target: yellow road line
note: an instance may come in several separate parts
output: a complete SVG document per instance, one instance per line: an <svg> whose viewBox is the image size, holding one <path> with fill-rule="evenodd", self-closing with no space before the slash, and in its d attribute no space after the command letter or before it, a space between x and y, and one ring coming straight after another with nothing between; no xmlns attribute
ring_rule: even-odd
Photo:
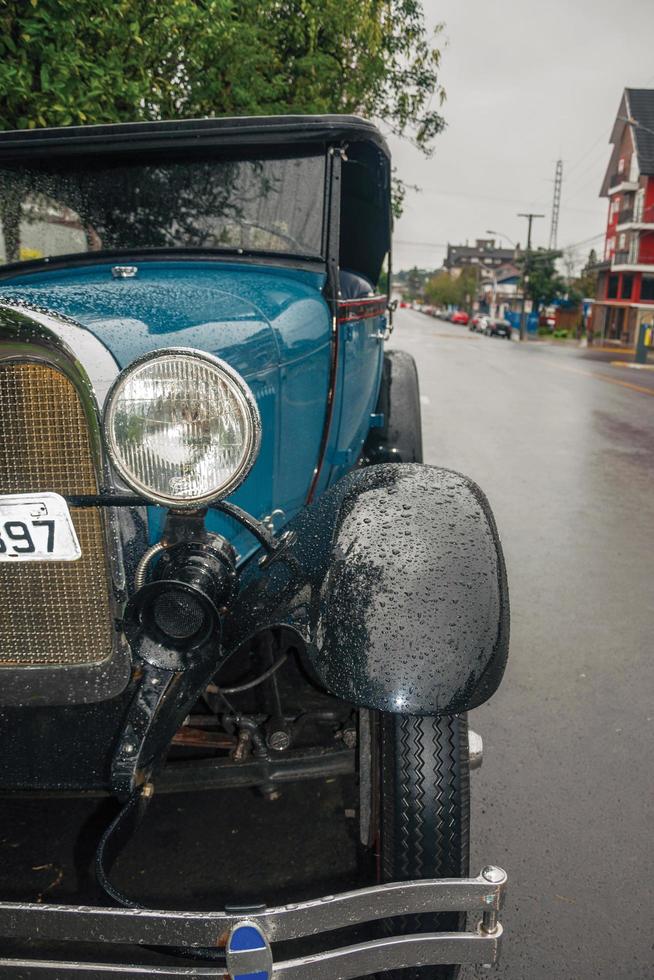
<svg viewBox="0 0 654 980"><path fill-rule="evenodd" d="M654 371L654 364L644 364L620 361L611 361L610 364L615 367L622 368L626 368L630 370L635 370Z"/></svg>
<svg viewBox="0 0 654 980"><path fill-rule="evenodd" d="M637 392L649 395L654 397L654 388L650 388L641 386L596 372L590 372L567 365L563 365L552 361L547 361L547 365L569 372L579 374L586 377L601 380L611 384L627 388Z"/></svg>
<svg viewBox="0 0 654 980"><path fill-rule="evenodd" d="M617 355L627 355L635 353L635 348L631 347L625 348L620 347L588 345L586 349L590 352L611 352Z"/></svg>

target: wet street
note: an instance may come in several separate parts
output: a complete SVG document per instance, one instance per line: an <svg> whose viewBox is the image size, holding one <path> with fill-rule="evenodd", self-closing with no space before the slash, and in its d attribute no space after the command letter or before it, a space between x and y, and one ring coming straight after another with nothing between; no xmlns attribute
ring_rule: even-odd
<svg viewBox="0 0 654 980"><path fill-rule="evenodd" d="M503 961L494 971L464 971L462 978L498 976L512 980L634 980L654 975L651 920L654 892L652 760L654 724L653 636L654 546L654 373L618 368L598 355L536 343L526 345L482 337L408 310L400 310L393 342L416 356L421 378L426 461L465 472L483 486L494 508L507 559L512 605L512 649L504 683L491 702L471 714L471 725L484 736L485 764L473 777L473 871L490 862L505 867L510 876ZM354 848L345 822L341 786L335 782L289 788L275 804L245 792L158 798L117 874L120 884L144 902L209 907L221 896L252 898L262 878L268 881L263 900L278 901L291 894L336 888L350 881ZM89 873L93 834L102 826L106 810L88 801L4 801L0 801L0 890L4 897L51 901L100 900ZM74 844L82 822L87 821L87 842Z"/></svg>
<svg viewBox="0 0 654 980"><path fill-rule="evenodd" d="M493 700L471 714L471 725L483 735L485 751L483 769L472 776L474 869L489 861L506 867L512 880L504 920L507 933L503 961L495 975L513 980L640 979L654 975L654 954L648 913L654 905L652 754L654 749L653 597L654 589L654 372L616 368L596 355L537 343L522 345L484 337L406 309L398 312L394 344L411 352L418 360L422 392L426 461L465 472L485 489L496 515L507 559L512 608L511 652L505 680Z"/></svg>

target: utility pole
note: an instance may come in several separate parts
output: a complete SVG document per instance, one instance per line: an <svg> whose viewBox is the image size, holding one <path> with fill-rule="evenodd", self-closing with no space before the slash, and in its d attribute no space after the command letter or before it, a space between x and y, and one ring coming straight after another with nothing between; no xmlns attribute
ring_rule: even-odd
<svg viewBox="0 0 654 980"><path fill-rule="evenodd" d="M550 230L549 247L550 250L556 250L557 245L558 225L562 189L563 167L563 160L558 160L556 164L551 222Z"/></svg>
<svg viewBox="0 0 654 980"><path fill-rule="evenodd" d="M525 311L526 287L529 282L530 258L532 234L532 223L534 218L544 218L546 215L533 213L518 213L518 216L527 218L528 222L528 226L527 245L523 270L523 282L521 303L520 326L520 340L524 342L526 335Z"/></svg>

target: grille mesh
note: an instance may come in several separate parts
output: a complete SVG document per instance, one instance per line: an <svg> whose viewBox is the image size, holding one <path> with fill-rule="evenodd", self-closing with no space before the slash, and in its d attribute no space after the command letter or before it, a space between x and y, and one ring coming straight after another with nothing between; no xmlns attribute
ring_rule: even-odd
<svg viewBox="0 0 654 980"><path fill-rule="evenodd" d="M83 556L75 562L34 562L18 564L0 563L0 666L59 666L99 663L111 653L112 634L101 515L97 509L70 508ZM0 364L0 494L49 491L65 494L98 493L85 416L75 388L65 376L49 366L27 363Z"/></svg>

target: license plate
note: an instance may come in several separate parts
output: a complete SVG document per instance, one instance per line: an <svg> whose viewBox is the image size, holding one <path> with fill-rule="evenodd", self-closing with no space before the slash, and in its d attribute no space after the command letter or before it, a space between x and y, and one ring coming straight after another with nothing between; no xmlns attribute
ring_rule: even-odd
<svg viewBox="0 0 654 980"><path fill-rule="evenodd" d="M33 494L0 495L0 562L45 561L75 561L81 557L81 550L66 501L57 493L37 493Z"/></svg>

